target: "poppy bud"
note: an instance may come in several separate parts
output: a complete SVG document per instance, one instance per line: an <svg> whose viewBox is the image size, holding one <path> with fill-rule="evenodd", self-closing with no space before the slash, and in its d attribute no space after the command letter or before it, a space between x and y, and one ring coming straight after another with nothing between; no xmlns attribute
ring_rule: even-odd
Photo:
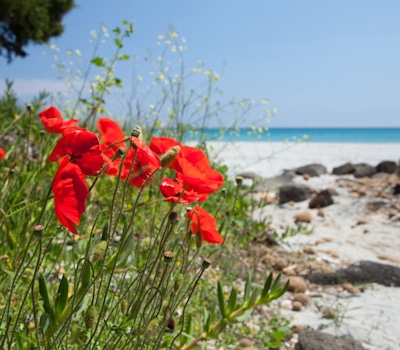
<svg viewBox="0 0 400 350"><path fill-rule="evenodd" d="M159 320L156 318L155 318L151 320L147 327L144 335L145 339L149 340L150 339L156 335L158 333L160 324Z"/></svg>
<svg viewBox="0 0 400 350"><path fill-rule="evenodd" d="M164 168L168 167L175 159L177 155L178 155L180 151L180 147L178 146L174 146L171 148L165 153L160 157L161 162L161 166Z"/></svg>
<svg viewBox="0 0 400 350"><path fill-rule="evenodd" d="M177 221L178 220L178 216L177 212L173 211L171 212L170 213L168 218L169 222L173 223Z"/></svg>
<svg viewBox="0 0 400 350"><path fill-rule="evenodd" d="M175 292L179 291L179 290L181 287L183 282L183 278L184 278L182 273L180 273L175 277L174 286L174 290Z"/></svg>
<svg viewBox="0 0 400 350"><path fill-rule="evenodd" d="M105 255L107 247L107 241L100 241L96 246L92 255L92 262L95 262L103 259Z"/></svg>
<svg viewBox="0 0 400 350"><path fill-rule="evenodd" d="M36 237L40 239L44 236L43 235L44 226L39 224L38 225L34 225L32 229Z"/></svg>
<svg viewBox="0 0 400 350"><path fill-rule="evenodd" d="M95 322L97 316L97 312L95 307L94 305L90 305L86 311L84 319L85 323L86 329L91 329L93 326Z"/></svg>
<svg viewBox="0 0 400 350"><path fill-rule="evenodd" d="M142 133L141 127L137 125L136 127L132 129L131 134L132 137L135 137L141 139Z"/></svg>
<svg viewBox="0 0 400 350"><path fill-rule="evenodd" d="M173 262L174 254L174 253L170 251L166 251L165 253L164 251L164 262L169 265L170 264Z"/></svg>
<svg viewBox="0 0 400 350"><path fill-rule="evenodd" d="M202 270L204 270L208 269L208 268L211 264L212 263L210 259L206 258L204 258L202 264Z"/></svg>
<svg viewBox="0 0 400 350"><path fill-rule="evenodd" d="M241 176L236 176L236 178L235 178L237 186L242 186L243 182L243 177Z"/></svg>
<svg viewBox="0 0 400 350"><path fill-rule="evenodd" d="M116 152L115 157L115 159L122 158L123 156L126 152L126 150L124 148L120 147L119 147Z"/></svg>
<svg viewBox="0 0 400 350"><path fill-rule="evenodd" d="M30 104L26 104L26 108L30 113L32 110L32 105Z"/></svg>

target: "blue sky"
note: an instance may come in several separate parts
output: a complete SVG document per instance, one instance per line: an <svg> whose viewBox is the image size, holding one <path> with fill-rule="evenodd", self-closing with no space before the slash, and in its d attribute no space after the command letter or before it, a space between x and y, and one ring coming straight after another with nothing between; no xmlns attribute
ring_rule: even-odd
<svg viewBox="0 0 400 350"><path fill-rule="evenodd" d="M222 100L226 101L233 97L239 100L243 97L261 100L267 97L270 102L269 107L276 108L277 112L270 122L271 127L293 127L400 126L400 2L396 0L346 0L324 1L319 0L287 1L259 0L255 1L223 0L188 1L184 0L153 0L143 1L121 0L76 0L77 7L64 18L65 31L62 36L51 41L60 49L60 55L70 49L80 49L83 63L91 59L90 31L99 28L100 23L104 23L109 30L121 24L122 20L133 21L135 25L135 32L124 47L125 51L142 59L150 48L156 57L158 36L166 33L168 26L173 25L180 38L186 38L185 63L186 67L194 67L200 59L207 68L219 74L218 88L223 91ZM15 88L20 95L22 101L36 91L46 89L53 91L64 88L62 80L57 80L58 73L51 68L53 64L49 47L31 45L28 49L29 57L7 64L4 58L0 60L0 89L4 89L5 78L15 81ZM129 98L133 64L117 69L117 74L126 84L120 99ZM142 64L136 66L135 75L148 76L150 66ZM101 55L111 57L113 45L109 42L102 46ZM248 124L254 116L249 114ZM147 103L155 103L149 97Z"/></svg>

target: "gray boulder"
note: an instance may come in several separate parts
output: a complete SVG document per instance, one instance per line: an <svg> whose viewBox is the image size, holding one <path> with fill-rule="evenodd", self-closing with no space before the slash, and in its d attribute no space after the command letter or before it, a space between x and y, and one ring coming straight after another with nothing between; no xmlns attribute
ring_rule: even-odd
<svg viewBox="0 0 400 350"><path fill-rule="evenodd" d="M363 350L364 348L360 342L356 340L349 338L345 338L331 335L327 333L315 331L301 331L299 334L298 344L297 342L295 350Z"/></svg>
<svg viewBox="0 0 400 350"><path fill-rule="evenodd" d="M355 172L356 170L352 164L348 162L340 166L334 168L332 172L335 175L342 175L351 174Z"/></svg>
<svg viewBox="0 0 400 350"><path fill-rule="evenodd" d="M307 174L311 177L317 177L319 176L327 173L327 171L326 167L320 164L311 164L304 166L293 169L293 171L298 175L303 175Z"/></svg>
<svg viewBox="0 0 400 350"><path fill-rule="evenodd" d="M381 161L376 167L376 171L379 172L387 173L391 174L396 172L397 168L397 166L396 162L392 161Z"/></svg>
<svg viewBox="0 0 400 350"><path fill-rule="evenodd" d="M376 173L376 168L368 164L362 163L360 164L355 165L355 166L356 171L354 173L354 177L359 178L366 177L370 177Z"/></svg>
<svg viewBox="0 0 400 350"><path fill-rule="evenodd" d="M310 188L304 185L298 184L286 184L288 185L283 185L280 187L279 194L279 204L283 204L292 201L296 202L300 202L310 198L313 192Z"/></svg>

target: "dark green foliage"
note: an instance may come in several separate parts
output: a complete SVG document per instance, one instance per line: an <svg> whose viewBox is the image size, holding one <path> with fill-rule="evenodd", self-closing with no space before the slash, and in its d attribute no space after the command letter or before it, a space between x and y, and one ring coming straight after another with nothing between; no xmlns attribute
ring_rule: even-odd
<svg viewBox="0 0 400 350"><path fill-rule="evenodd" d="M23 48L31 42L39 44L47 43L51 37L56 37L63 33L62 17L72 9L75 5L74 0L0 0L0 56L7 57L8 62L11 62L14 56L26 57L27 53Z"/></svg>

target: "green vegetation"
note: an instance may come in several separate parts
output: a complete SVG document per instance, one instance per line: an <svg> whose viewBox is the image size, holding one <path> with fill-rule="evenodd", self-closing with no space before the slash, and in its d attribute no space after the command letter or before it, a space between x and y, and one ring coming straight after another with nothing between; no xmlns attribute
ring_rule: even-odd
<svg viewBox="0 0 400 350"><path fill-rule="evenodd" d="M104 102L114 87L122 86L122 81L115 76L115 63L129 59L122 51L124 41L134 30L128 22L123 29L114 29L115 56L108 60L95 54L90 65L101 71L90 96L84 96L83 90L77 89L77 101L68 101L61 110L64 117L80 117L79 126L48 108L47 94L43 93L25 108L20 107L10 82L0 102L1 124L0 147L5 150L0 167L0 348L85 349L191 349L211 341L218 346L236 345L243 336L251 337L263 347L280 348L289 333L288 322L273 315L259 324L256 329L248 322L254 312L282 296L289 285L280 282L280 276L269 273L257 277L241 260L240 251L246 250L265 228L266 223L254 222L251 212L259 205L248 195L249 189L243 188L241 178L230 182L225 165L207 161L200 149L183 145L183 134L192 128L196 120L203 126L215 113L210 101L216 80L213 72L206 70L206 96L194 91L186 95L181 92L187 76L174 80L166 75L155 79L169 81L168 88L161 88L161 101L141 113L136 113L120 133L116 123L106 118L98 119L98 112L106 113ZM166 178L173 179L175 185L183 184L178 193L165 195L160 189ZM194 96L203 103L190 113L192 127L187 124L186 113L192 107ZM178 148L171 147L166 139L153 138L156 129L158 136L173 136ZM155 150L155 142L166 149L159 154ZM171 112L166 119L161 118L165 107ZM175 34L169 32L170 40L176 39Z"/></svg>
<svg viewBox="0 0 400 350"><path fill-rule="evenodd" d="M28 53L23 49L31 42L38 44L48 43L50 38L58 36L62 34L64 29L61 23L62 17L72 9L75 5L73 0L54 0L50 1L46 0L0 0L0 56L7 57L8 62L11 62L14 57L25 57Z"/></svg>

